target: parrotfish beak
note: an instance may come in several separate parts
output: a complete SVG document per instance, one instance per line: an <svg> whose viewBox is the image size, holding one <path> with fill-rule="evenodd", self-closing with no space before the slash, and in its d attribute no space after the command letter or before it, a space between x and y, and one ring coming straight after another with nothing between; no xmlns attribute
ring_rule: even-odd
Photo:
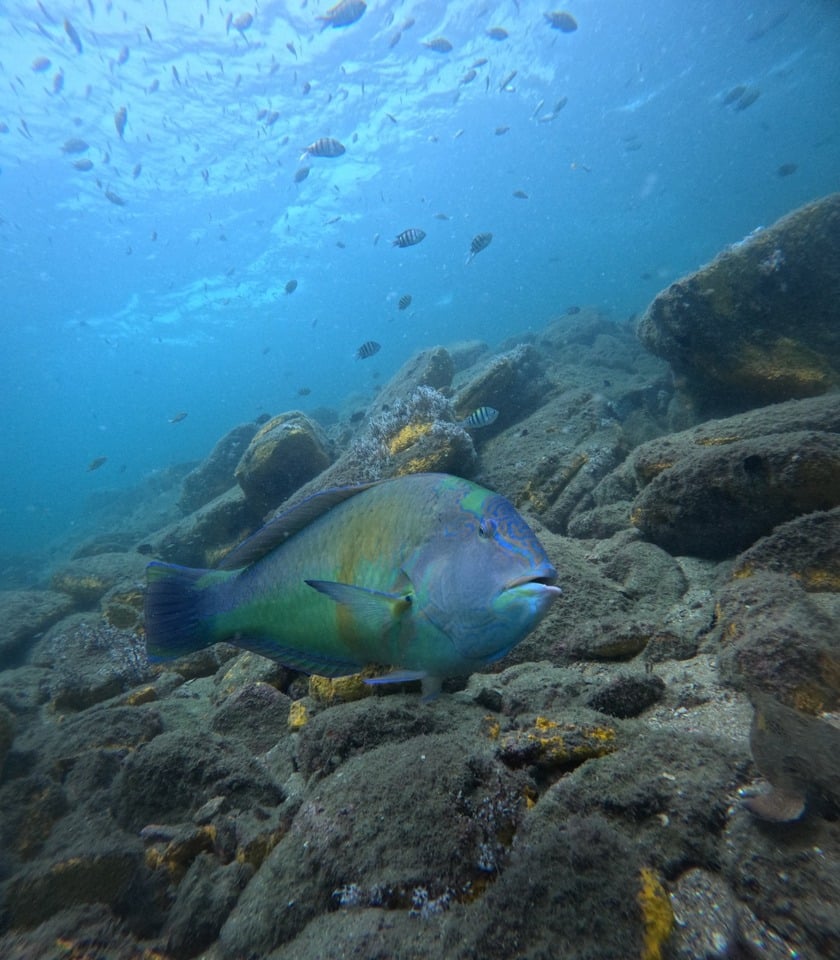
<svg viewBox="0 0 840 960"><path fill-rule="evenodd" d="M544 593L552 599L562 594L561 588L555 584L556 576L556 571L550 564L527 574L514 578L506 583L503 588L503 592L508 590L519 589L523 587L533 587L535 596Z"/></svg>

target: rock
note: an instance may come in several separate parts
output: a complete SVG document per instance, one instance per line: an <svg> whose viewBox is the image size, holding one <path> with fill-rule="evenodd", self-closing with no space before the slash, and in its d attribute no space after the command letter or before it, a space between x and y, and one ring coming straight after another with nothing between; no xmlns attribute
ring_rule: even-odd
<svg viewBox="0 0 840 960"><path fill-rule="evenodd" d="M45 644L48 649L41 656L41 662L52 662L53 666L49 687L55 710L81 710L117 695L149 678L151 674L147 660L144 641L138 634L120 630L103 623L82 620L67 629L54 629Z"/></svg>
<svg viewBox="0 0 840 960"><path fill-rule="evenodd" d="M12 712L0 703L0 782L2 782L2 773L6 757L12 745L15 734L15 721Z"/></svg>
<svg viewBox="0 0 840 960"><path fill-rule="evenodd" d="M199 739L189 733L167 732L142 745L130 755L115 786L114 813L119 823L129 830L138 831L149 823L183 821L212 797L223 794L233 808L245 809L258 805L273 807L283 802L283 792L260 767L244 747L210 733Z"/></svg>
<svg viewBox="0 0 840 960"><path fill-rule="evenodd" d="M840 194L833 194L799 209L718 256L713 262L658 294L638 324L638 336L649 350L669 361L676 377L698 410L706 414L727 412L779 401L822 394L840 383L840 344L836 335L840 292Z"/></svg>
<svg viewBox="0 0 840 960"><path fill-rule="evenodd" d="M247 500L238 486L219 496L187 517L154 533L136 548L147 559L153 558L195 567L212 567L227 553L260 525L261 516Z"/></svg>
<svg viewBox="0 0 840 960"><path fill-rule="evenodd" d="M836 712L821 711L818 715L784 705L772 696L753 691L751 696L755 710L750 736L750 747L756 765L772 789L747 798L744 804L760 819L772 822L786 822L799 819L807 809L835 818L840 810L840 770L836 761L840 753L840 720ZM836 711L840 695L839 684L832 709Z"/></svg>
<svg viewBox="0 0 840 960"><path fill-rule="evenodd" d="M166 952L179 960L195 956L214 942L223 924L251 876L252 871L247 865L236 862L222 866L210 855L203 853L196 857L178 888L176 898L168 917L166 931L167 941Z"/></svg>
<svg viewBox="0 0 840 960"><path fill-rule="evenodd" d="M146 560L135 552L115 553L103 552L75 559L58 570L52 577L51 584L53 589L69 595L75 602L76 607L80 609L89 609L94 607L108 591L120 584L124 591L143 583L143 576Z"/></svg>
<svg viewBox="0 0 840 960"><path fill-rule="evenodd" d="M318 424L299 411L292 411L277 416L265 423L256 433L242 456L235 470L235 477L252 509L260 514L264 514L281 503L303 484L327 468L331 460L325 435Z"/></svg>
<svg viewBox="0 0 840 960"><path fill-rule="evenodd" d="M674 554L720 559L738 554L779 524L815 510L827 510L840 505L840 434L817 432L793 432L700 448L657 475L634 500L632 521L647 539Z"/></svg>
<svg viewBox="0 0 840 960"><path fill-rule="evenodd" d="M0 668L7 669L26 657L26 648L36 637L73 610L74 602L68 595L56 591L12 590L0 592L0 621L4 625L0 637Z"/></svg>
<svg viewBox="0 0 840 960"><path fill-rule="evenodd" d="M378 394L367 415L368 420L380 415L392 412L419 388L427 387L439 392L447 391L451 384L454 373L454 364L447 350L439 345L419 352L410 358L397 372Z"/></svg>
<svg viewBox="0 0 840 960"><path fill-rule="evenodd" d="M523 418L523 414L530 412L544 399L546 386L543 376L545 362L533 345L521 345L501 354L495 354L478 365L478 369L469 369L469 379L459 385L453 402L456 418L463 419L480 406L486 405L499 410L499 417L493 425L483 428L485 435L489 432L496 432Z"/></svg>
<svg viewBox="0 0 840 960"><path fill-rule="evenodd" d="M732 578L744 579L759 571L770 571L791 575L809 592L827 591L840 594L840 507L830 511L809 513L779 526L769 535L761 539L739 556L732 571Z"/></svg>
<svg viewBox="0 0 840 960"><path fill-rule="evenodd" d="M565 531L567 536L579 539L608 539L618 533L631 527L631 521L632 501L620 500L612 503L573 513L570 518Z"/></svg>
<svg viewBox="0 0 840 960"><path fill-rule="evenodd" d="M213 731L227 737L233 736L255 754L263 753L272 747L278 739L278 732L287 725L291 699L266 683L258 682L239 687L215 711L211 724Z"/></svg>
<svg viewBox="0 0 840 960"><path fill-rule="evenodd" d="M634 717L662 699L665 691L664 681L659 676L649 674L628 674L620 675L588 697L586 702L589 707L607 715L622 718Z"/></svg>
<svg viewBox="0 0 840 960"><path fill-rule="evenodd" d="M257 423L247 423L236 426L217 442L208 457L198 466L184 477L178 504L185 513L192 512L224 493L236 484L235 470L249 444L258 430Z"/></svg>
<svg viewBox="0 0 840 960"><path fill-rule="evenodd" d="M17 927L31 927L47 919L60 910L69 906L85 903L115 904L127 889L134 875L142 863L142 846L138 840L125 836L118 841L112 837L104 840L90 829L84 850L78 850L74 855L50 860L39 860L28 865L14 875L5 888L6 909L11 925Z"/></svg>
<svg viewBox="0 0 840 960"><path fill-rule="evenodd" d="M836 666L840 659L840 649L835 618L817 602L816 595L807 593L793 578L778 573L756 572L752 577L732 582L718 592L716 599L716 621L711 638L719 650L720 671L724 680L746 690L751 694L764 693L792 708L814 716L840 708L840 672Z"/></svg>

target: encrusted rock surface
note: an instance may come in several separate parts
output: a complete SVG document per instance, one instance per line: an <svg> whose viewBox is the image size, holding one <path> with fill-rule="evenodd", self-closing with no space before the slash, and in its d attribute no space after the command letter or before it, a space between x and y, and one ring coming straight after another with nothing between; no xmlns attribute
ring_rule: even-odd
<svg viewBox="0 0 840 960"><path fill-rule="evenodd" d="M638 336L649 349L668 361L693 405L707 415L824 393L840 383L840 194L834 194L799 209L719 255L713 262L670 286L655 298L638 324Z"/></svg>

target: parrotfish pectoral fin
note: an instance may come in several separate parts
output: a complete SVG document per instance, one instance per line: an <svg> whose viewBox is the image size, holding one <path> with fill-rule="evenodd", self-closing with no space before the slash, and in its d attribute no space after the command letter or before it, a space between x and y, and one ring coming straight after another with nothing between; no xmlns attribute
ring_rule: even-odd
<svg viewBox="0 0 840 960"><path fill-rule="evenodd" d="M429 702L437 698L441 690L442 683L441 678L429 675L425 671L411 670L395 670L381 676L365 678L364 683L370 685L381 685L417 681L421 681L424 702Z"/></svg>
<svg viewBox="0 0 840 960"><path fill-rule="evenodd" d="M305 580L308 585L329 597L337 603L347 606L359 622L382 636L394 627L411 610L413 596L409 593L392 594L344 583L320 580Z"/></svg>
<svg viewBox="0 0 840 960"><path fill-rule="evenodd" d="M200 569L196 569L154 561L146 567L147 585L145 600L145 624L148 656L153 661L176 659L215 642L206 624L206 590L220 580L229 579L231 575Z"/></svg>

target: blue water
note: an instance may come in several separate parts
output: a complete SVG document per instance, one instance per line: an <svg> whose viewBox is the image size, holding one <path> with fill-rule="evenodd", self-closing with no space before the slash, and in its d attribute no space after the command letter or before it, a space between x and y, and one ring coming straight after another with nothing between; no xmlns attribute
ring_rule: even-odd
<svg viewBox="0 0 840 960"><path fill-rule="evenodd" d="M231 426L265 412L344 405L371 392L420 347L478 337L491 343L544 324L573 304L593 306L620 322L643 309L657 291L757 227L839 186L840 155L840 7L834 1L784 2L569 0L580 29L568 35L551 29L542 14L548 5L535 2L370 2L362 20L341 30L318 30L328 2L261 2L244 34L225 24L249 8L243 3L133 0L3 0L0 33L0 265L3 322L0 508L3 553L36 552L85 528L93 492L131 487L173 463L202 457ZM343 141L347 152L338 159L309 159L310 176L294 184L303 146L327 135ZM760 88L760 98L743 111L721 103L738 84ZM426 240L406 250L390 246L391 239L409 226L426 230ZM471 236L493 232L492 245L465 267ZM368 338L383 344L377 357L359 363L353 353ZM453 43L452 53L438 54L421 43L443 34ZM65 155L60 147L73 136L91 144L84 154ZM78 33L84 52L77 53L62 25L66 16ZM118 137L113 115L122 105L128 111L124 139ZM479 57L488 58L471 84L460 81ZM554 121L541 121L563 95L569 101ZM510 31L502 43L484 35L491 25ZM406 292L414 297L410 310L399 312L395 301ZM391 48L390 39L409 18L416 21ZM270 127L258 118L260 109L280 113ZM83 156L94 162L88 173L72 167ZM777 175L784 162L799 165L792 176ZM43 73L32 68L38 56L51 60ZM104 455L108 462L89 473L88 463Z"/></svg>

